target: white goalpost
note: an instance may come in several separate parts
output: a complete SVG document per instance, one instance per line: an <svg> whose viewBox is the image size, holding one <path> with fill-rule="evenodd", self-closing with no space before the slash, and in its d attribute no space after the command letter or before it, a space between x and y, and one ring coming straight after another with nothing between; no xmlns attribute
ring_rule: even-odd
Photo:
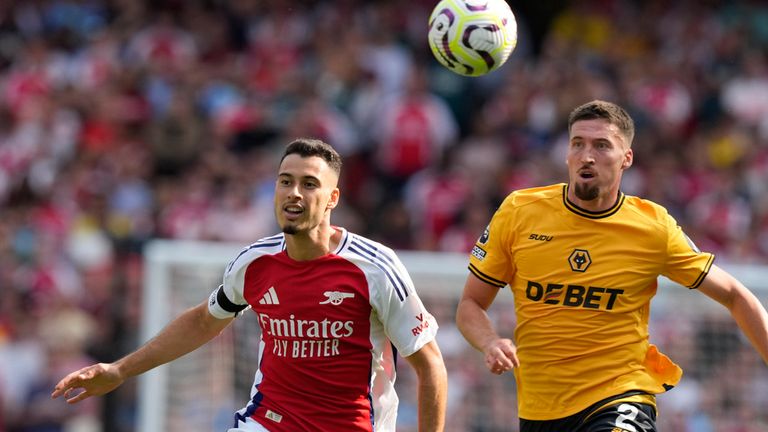
<svg viewBox="0 0 768 432"><path fill-rule="evenodd" d="M660 429L679 430L679 425L696 416L712 419L714 429L768 423L768 368L747 343L724 308L698 292L693 292L662 278L653 304L651 318L651 341L683 367L685 374L679 388L659 397ZM139 413L138 430L145 432L206 432L224 430L231 426L234 412L247 402L254 373L257 367L258 324L252 313L246 313L221 335L196 351L139 377L138 401ZM449 372L449 419L447 431L490 430L517 431L515 381L509 373L499 378L485 371L480 356L464 342L454 325L454 311L467 275L468 254L398 251L399 255L411 274L420 296L441 325L438 338ZM184 310L202 302L221 282L224 266L246 245L191 241L155 240L148 243L144 251L145 269L142 305L141 342L147 341ZM415 431L415 378L409 367L398 367L397 387L401 400L397 432ZM768 304L768 266L722 265L755 292L764 304ZM500 293L489 312L502 333L511 336L514 324L511 293L506 289Z"/></svg>

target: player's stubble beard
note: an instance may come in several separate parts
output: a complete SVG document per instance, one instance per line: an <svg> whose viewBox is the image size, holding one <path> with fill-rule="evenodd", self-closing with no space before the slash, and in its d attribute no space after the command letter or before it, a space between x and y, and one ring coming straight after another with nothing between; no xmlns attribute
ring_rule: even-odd
<svg viewBox="0 0 768 432"><path fill-rule="evenodd" d="M300 221L294 221L284 220L280 223L281 227L281 230L284 234L293 235L297 234L301 231L298 226Z"/></svg>
<svg viewBox="0 0 768 432"><path fill-rule="evenodd" d="M291 222L287 221L282 225L281 229L284 234L290 235L294 235L302 233L311 231L315 225L310 223L311 226L305 226L302 228L299 227L302 225L300 221L295 221Z"/></svg>
<svg viewBox="0 0 768 432"><path fill-rule="evenodd" d="M302 219L292 221L284 221L283 225L282 225L281 229L284 234L290 235L294 235L299 234L303 232L307 232L311 229L306 225L306 222L302 222Z"/></svg>
<svg viewBox="0 0 768 432"><path fill-rule="evenodd" d="M310 219L309 221L304 221L309 223L309 226L306 226L302 221L302 219L291 221L286 220L281 223L281 231L285 234L290 235L294 235L299 234L304 232L308 232L316 228L322 224L322 220L316 221L312 218L309 215ZM327 208L325 212L329 212L331 208ZM299 227L305 225L303 228ZM279 221L279 215L278 218Z"/></svg>
<svg viewBox="0 0 768 432"><path fill-rule="evenodd" d="M581 199L579 200L590 201L599 198L599 188L593 185L591 186L583 184L577 182L574 185L574 192L577 198Z"/></svg>
<svg viewBox="0 0 768 432"><path fill-rule="evenodd" d="M290 225L287 225L282 227L282 232L285 234L293 235L298 233L298 229L294 226Z"/></svg>

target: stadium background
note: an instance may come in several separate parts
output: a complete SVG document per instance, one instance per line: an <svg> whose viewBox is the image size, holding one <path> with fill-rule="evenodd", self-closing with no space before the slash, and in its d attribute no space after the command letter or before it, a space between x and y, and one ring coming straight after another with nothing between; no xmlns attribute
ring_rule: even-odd
<svg viewBox="0 0 768 432"><path fill-rule="evenodd" d="M635 165L625 176L624 191L665 204L700 248L717 253L719 263L768 264L768 6L759 1L595 1L511 2L519 27L519 45L504 68L482 79L461 78L438 66L426 47L426 24L433 0L254 1L17 0L0 2L0 376L0 432L133 431L136 424L136 380L110 395L72 407L48 398L54 382L68 370L96 361L111 361L137 346L142 309L143 244L154 238L248 243L275 230L271 206L272 179L279 148L293 136L318 136L339 147L345 158L343 206L336 211L333 222L403 250L466 252L500 201L511 189L564 180L565 117L575 105L593 98L611 99L627 107L636 120ZM768 430L768 376L726 320L692 330L672 354L702 376L723 375L733 379L703 380L700 394L679 391L681 410L667 430L747 432ZM493 397L463 400L488 407L462 431L510 431L510 386L477 390L465 383L466 391ZM452 382L471 383L484 372L471 362L475 354L459 345L450 352ZM448 317L454 305L450 301L430 306ZM660 335L677 335L669 328L660 328Z"/></svg>

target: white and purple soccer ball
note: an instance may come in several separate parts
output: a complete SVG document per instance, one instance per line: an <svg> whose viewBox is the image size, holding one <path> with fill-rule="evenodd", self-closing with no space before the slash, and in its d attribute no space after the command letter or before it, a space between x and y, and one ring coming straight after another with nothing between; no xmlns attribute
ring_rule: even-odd
<svg viewBox="0 0 768 432"><path fill-rule="evenodd" d="M437 60L448 69L458 74L468 76L478 76L486 74L498 68L506 62L517 44L517 26L515 18L508 4L503 0L441 0L434 8L429 20L428 43Z"/></svg>

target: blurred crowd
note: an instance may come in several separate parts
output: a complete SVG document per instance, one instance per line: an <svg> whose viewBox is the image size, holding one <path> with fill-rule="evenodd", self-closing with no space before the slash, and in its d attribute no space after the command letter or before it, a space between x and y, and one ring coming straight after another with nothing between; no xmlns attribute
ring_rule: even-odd
<svg viewBox="0 0 768 432"><path fill-rule="evenodd" d="M427 20L435 0L323 1L238 0L13 0L0 2L0 405L0 432L131 431L136 422L131 385L111 396L72 407L48 399L52 386L64 373L95 361L111 361L136 346L141 309L142 246L151 238L194 239L246 243L275 232L271 190L281 147L296 136L318 137L336 146L345 157L341 205L332 222L400 249L467 252L504 196L514 189L565 181L566 119L572 108L595 97L618 102L628 109L636 121L635 164L625 175L623 192L649 198L666 206L701 249L715 252L719 263L768 263L768 5L761 1L641 1L617 0L550 2L549 6L510 2L518 20L519 43L506 66L482 78L456 76L435 62L426 42ZM699 411L680 414L671 430L749 432L768 429L768 410L709 395ZM484 407L510 414L507 394ZM478 420L476 431L514 430L510 423L494 426ZM707 417L706 412L730 415L731 423ZM448 364L462 370L458 347ZM693 337L691 352L703 349Z"/></svg>

